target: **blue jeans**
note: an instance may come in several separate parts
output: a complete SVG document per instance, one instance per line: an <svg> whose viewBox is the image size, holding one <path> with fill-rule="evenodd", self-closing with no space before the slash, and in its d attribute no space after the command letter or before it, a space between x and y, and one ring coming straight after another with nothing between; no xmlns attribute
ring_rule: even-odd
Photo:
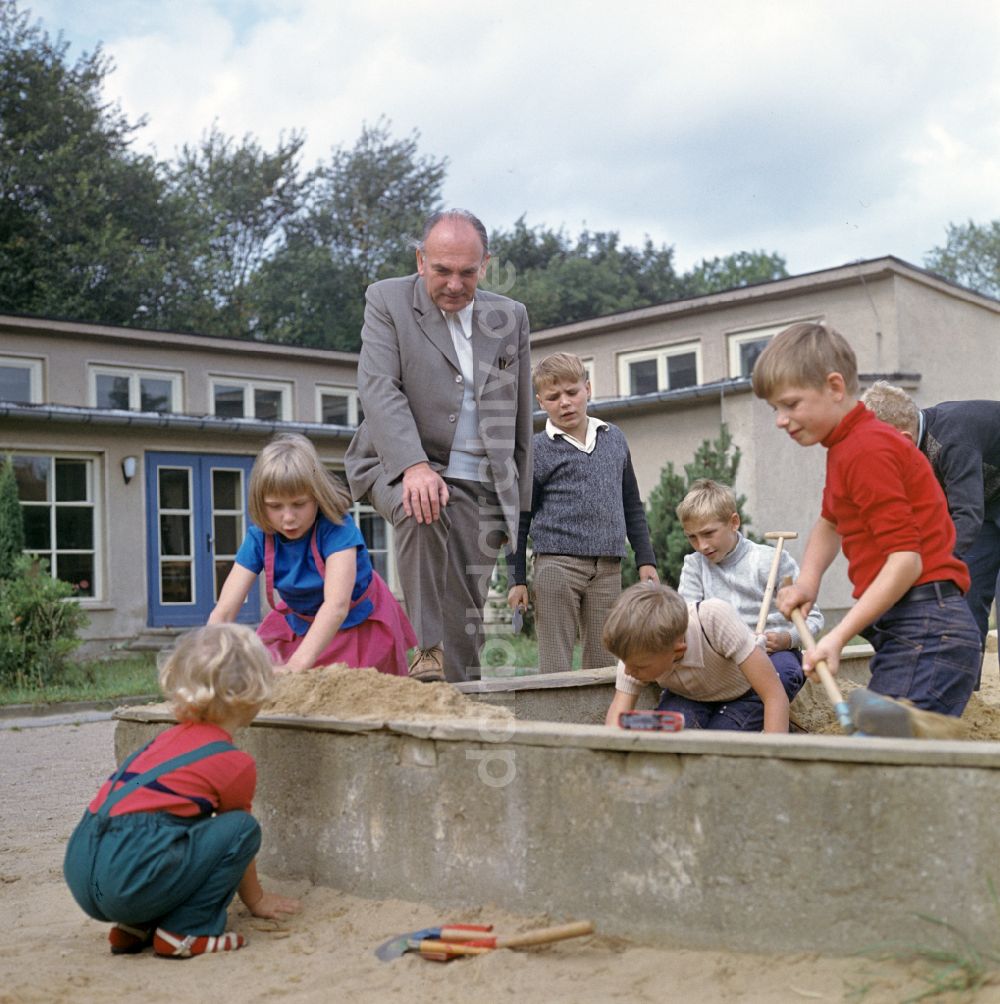
<svg viewBox="0 0 1000 1004"><path fill-rule="evenodd" d="M990 610L1000 588L1000 512L987 512L981 529L969 550L961 556L969 568L971 584L965 599L981 636L981 648L985 650L985 639L988 631Z"/></svg>
<svg viewBox="0 0 1000 1004"><path fill-rule="evenodd" d="M685 728L696 729L762 732L764 721L764 704L752 688L744 694L727 702L711 702L689 699L664 690L657 710L668 710L681 712L684 716ZM769 657L780 678L789 700L792 701L805 682L801 665L801 653L797 650L772 653Z"/></svg>
<svg viewBox="0 0 1000 1004"><path fill-rule="evenodd" d="M963 596L953 595L946 598L896 604L863 632L876 651L871 661L872 678L868 688L874 692L895 698L906 698L919 708L957 717L961 715L976 685L981 657L981 637Z"/></svg>

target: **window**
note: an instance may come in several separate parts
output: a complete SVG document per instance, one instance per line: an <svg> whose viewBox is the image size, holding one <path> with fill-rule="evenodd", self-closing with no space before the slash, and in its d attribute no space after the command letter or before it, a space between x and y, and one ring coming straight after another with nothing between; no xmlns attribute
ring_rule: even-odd
<svg viewBox="0 0 1000 1004"><path fill-rule="evenodd" d="M47 559L52 576L73 584L79 597L93 597L100 594L95 581L98 572L96 561L97 514L95 502L94 475L95 461L90 458L75 456L14 454L12 459L24 523L26 552Z"/></svg>
<svg viewBox="0 0 1000 1004"><path fill-rule="evenodd" d="M253 418L266 421L291 420L291 385L286 383L233 379L221 377L211 380L213 414L218 417L233 418Z"/></svg>
<svg viewBox="0 0 1000 1004"><path fill-rule="evenodd" d="M179 373L96 366L90 368L90 397L92 406L99 408L148 412L167 413L180 411L180 395L181 377Z"/></svg>
<svg viewBox="0 0 1000 1004"><path fill-rule="evenodd" d="M695 386L700 382L700 348L698 342L687 342L674 345L623 354L619 355L619 385L624 396L640 395Z"/></svg>
<svg viewBox="0 0 1000 1004"><path fill-rule="evenodd" d="M368 550L372 566L393 590L398 593L393 552L393 531L391 525L369 504L355 501L348 512L360 530ZM329 466L328 470L340 480L344 480L343 468Z"/></svg>
<svg viewBox="0 0 1000 1004"><path fill-rule="evenodd" d="M0 400L25 404L41 403L42 398L42 360L10 356L0 356Z"/></svg>
<svg viewBox="0 0 1000 1004"><path fill-rule="evenodd" d="M774 335L797 321L792 320L775 325L731 332L727 334L729 365L729 375L734 378L750 376L757 359ZM807 318L802 320L817 321L820 318Z"/></svg>
<svg viewBox="0 0 1000 1004"><path fill-rule="evenodd" d="M586 375L586 379L590 382L591 388L591 397L596 399L597 395L594 377L595 367L593 358L580 358Z"/></svg>
<svg viewBox="0 0 1000 1004"><path fill-rule="evenodd" d="M317 399L316 412L320 423L357 427L364 418L356 389L321 385L316 390Z"/></svg>

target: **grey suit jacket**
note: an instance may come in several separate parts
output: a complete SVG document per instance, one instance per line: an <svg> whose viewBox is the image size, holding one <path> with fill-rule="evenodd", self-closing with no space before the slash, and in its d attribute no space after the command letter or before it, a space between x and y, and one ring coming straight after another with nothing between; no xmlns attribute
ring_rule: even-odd
<svg viewBox="0 0 1000 1004"><path fill-rule="evenodd" d="M345 455L346 474L355 500L364 498L380 475L390 484L400 479L405 469L424 460L439 472L447 466L463 396L460 368L451 335L439 308L431 301L422 278L417 275L383 280L368 287L358 375L358 391L364 417ZM523 304L498 294L477 290L474 300L472 342L480 433L485 445L493 485L502 506L509 539L516 542L519 510L530 508L532 412L528 316Z"/></svg>

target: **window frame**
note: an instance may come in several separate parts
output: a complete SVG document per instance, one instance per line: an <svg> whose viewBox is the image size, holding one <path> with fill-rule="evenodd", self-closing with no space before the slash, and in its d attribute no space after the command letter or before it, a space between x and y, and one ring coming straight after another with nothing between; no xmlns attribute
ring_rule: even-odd
<svg viewBox="0 0 1000 1004"><path fill-rule="evenodd" d="M19 500L22 509L26 507L47 508L49 513L50 547L43 551L25 547L22 553L47 557L49 561L49 576L58 578L59 554L92 554L92 590L90 595L74 597L84 606L92 606L105 602L105 583L104 566L106 542L104 532L104 507L106 503L103 490L106 456L102 453L67 450L54 450L19 448L10 451L12 457L40 457L51 461L51 474L48 490L48 496L44 502ZM92 548L59 548L57 541L57 513L59 508L88 508L92 513ZM86 465L87 499L59 502L55 497L56 485L55 466L58 460L83 461Z"/></svg>
<svg viewBox="0 0 1000 1004"><path fill-rule="evenodd" d="M43 403L43 369L44 361L42 357L27 356L5 353L0 356L0 365L6 368L27 370L29 375L29 401L13 403L38 404Z"/></svg>
<svg viewBox="0 0 1000 1004"><path fill-rule="evenodd" d="M92 363L88 367L88 399L91 407L102 407L98 403L97 380L99 376L129 377L129 400L128 411L141 412L141 383L144 378L167 381L170 385L170 403L166 412L152 412L152 414L177 414L183 411L183 374L179 371L153 369Z"/></svg>
<svg viewBox="0 0 1000 1004"><path fill-rule="evenodd" d="M669 374L667 360L672 357L694 353L695 359L695 383L687 386L699 386L703 381L703 371L701 345L701 339L689 339L684 341L670 344L618 353L618 378L621 397L641 396L632 393L629 366L634 363L655 360L657 364L657 393L687 388L674 388L669 386Z"/></svg>
<svg viewBox="0 0 1000 1004"><path fill-rule="evenodd" d="M216 388L221 385L242 387L243 393L243 407L244 413L240 418L256 420L254 394L255 390L276 391L281 392L281 402L280 413L275 421L292 421L292 401L293 381L265 380L249 377L229 376L222 374L209 375L209 396L210 414L214 417L229 419L235 416L220 416L216 411ZM273 419L259 419L263 421L270 421Z"/></svg>
<svg viewBox="0 0 1000 1004"><path fill-rule="evenodd" d="M398 578L395 555L394 529L390 521L385 519L369 502L353 501L348 511L360 531L361 529L361 515L373 515L382 520L386 530L386 546L384 550L386 558L385 568L387 573L384 577L390 589L397 597L401 597L402 593ZM324 467L330 472L346 483L345 469L343 461L323 461ZM383 549L376 549L375 554L381 553ZM373 549L368 548L370 557ZM372 565L374 571L376 566L373 560Z"/></svg>
<svg viewBox="0 0 1000 1004"><path fill-rule="evenodd" d="M595 380L595 361L594 357L581 357L581 362L585 371L587 380L589 381L591 390L591 399L597 399L597 392Z"/></svg>
<svg viewBox="0 0 1000 1004"><path fill-rule="evenodd" d="M740 351L743 345L765 339L769 342L777 334L792 324L803 322L812 323L821 323L822 317L809 317L785 320L777 323L734 329L725 332L728 373L730 378L736 379L745 377L749 378L750 373L743 373L741 364Z"/></svg>
<svg viewBox="0 0 1000 1004"><path fill-rule="evenodd" d="M315 413L317 423L329 425L335 424L325 422L323 418L323 395L338 395L347 398L348 423L347 428L357 428L360 423L359 418L360 406L357 388L343 385L329 384L317 384L315 390Z"/></svg>

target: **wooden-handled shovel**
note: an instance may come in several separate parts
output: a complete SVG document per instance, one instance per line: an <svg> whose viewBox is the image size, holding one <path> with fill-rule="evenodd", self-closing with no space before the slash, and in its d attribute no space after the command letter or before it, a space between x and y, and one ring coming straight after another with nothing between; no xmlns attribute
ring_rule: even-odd
<svg viewBox="0 0 1000 1004"><path fill-rule="evenodd" d="M570 938L588 935L594 933L594 925L588 921L579 921L562 925L511 935L491 937L458 943L430 940L422 940L411 945L412 949L420 952L421 956L436 960L441 960L461 955L473 955L484 954L499 948L518 948L550 943Z"/></svg>

